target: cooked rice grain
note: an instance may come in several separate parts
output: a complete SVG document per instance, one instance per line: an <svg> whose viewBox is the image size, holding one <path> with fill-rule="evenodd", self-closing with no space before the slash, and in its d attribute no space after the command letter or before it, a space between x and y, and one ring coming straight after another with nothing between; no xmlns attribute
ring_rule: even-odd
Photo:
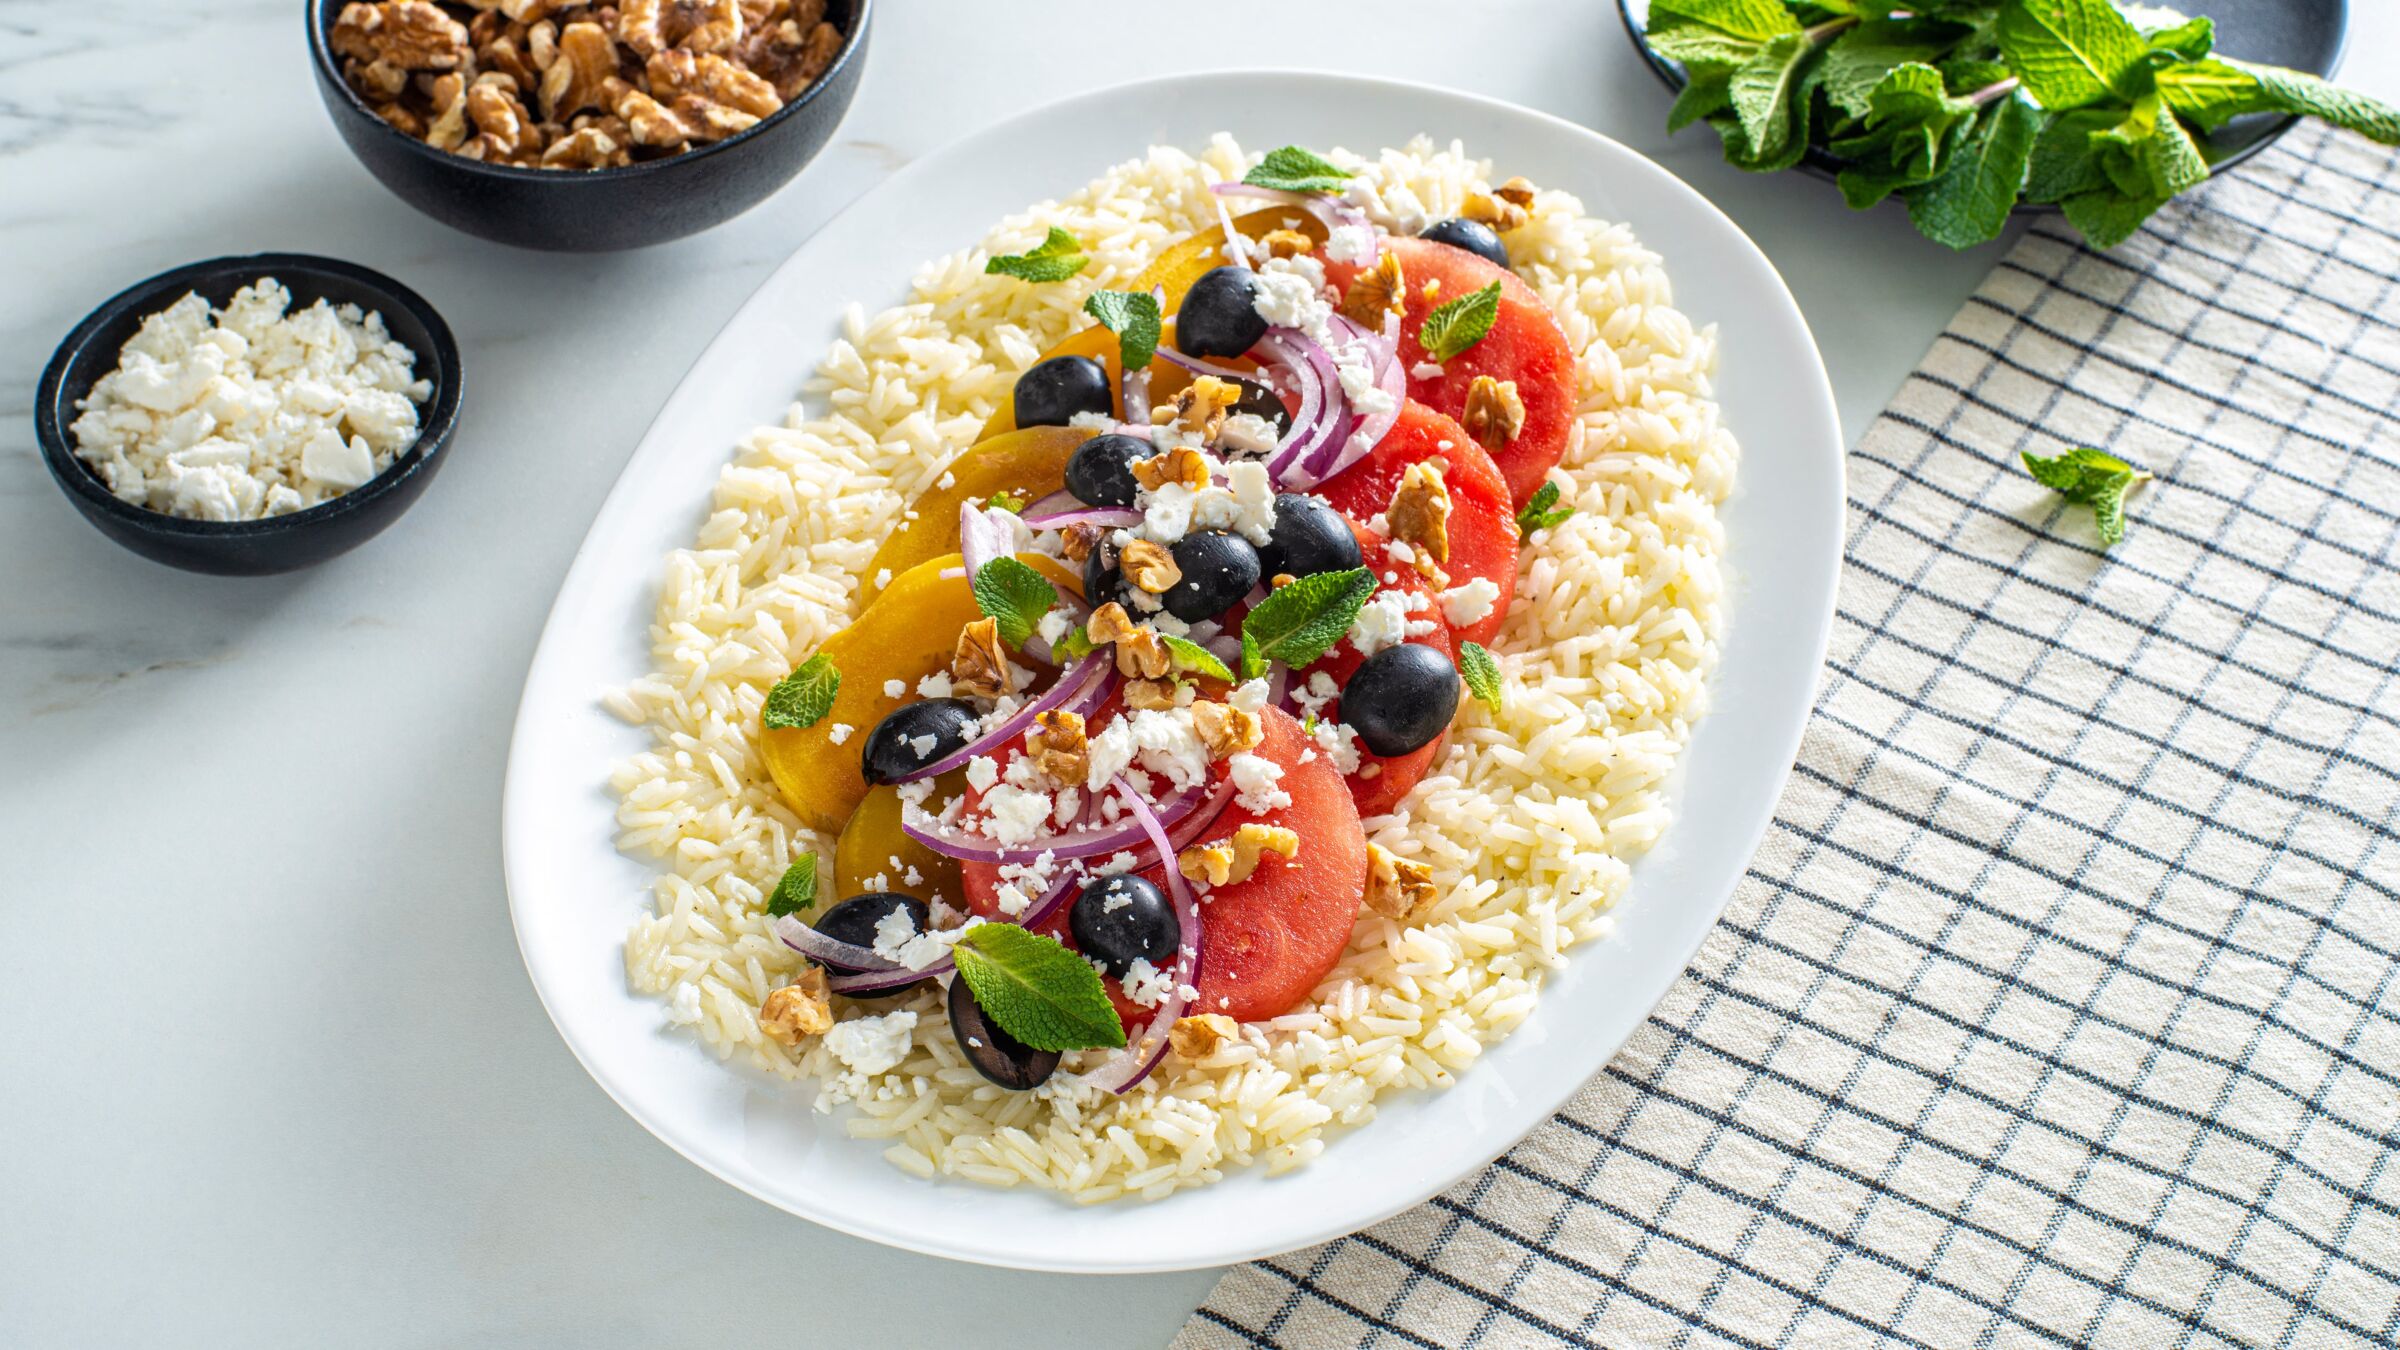
<svg viewBox="0 0 2400 1350"><path fill-rule="evenodd" d="M1164 245L1216 221L1208 183L1241 174L1252 160L1222 137L1197 157L1163 147L1110 171L1076 195L1006 220L978 246L923 267L906 303L871 315L855 303L787 425L755 431L724 470L695 545L667 559L652 636L655 672L608 696L607 707L654 735L614 776L622 849L663 863L652 905L624 945L629 979L722 1058L784 1077L820 1079L819 1107L851 1106L846 1127L910 1174L1058 1188L1081 1202L1165 1195L1259 1162L1279 1174L1319 1155L1327 1132L1371 1121L1382 1092L1445 1085L1533 1012L1541 980L1575 944L1605 935L1629 866L1667 827L1664 786L1705 702L1722 623L1722 536L1715 510L1732 486L1738 455L1711 398L1714 335L1675 311L1662 264L1622 226L1591 220L1565 192L1543 192L1511 252L1582 355L1581 422L1558 477L1577 514L1525 548L1516 600L1497 642L1507 695L1500 713L1470 702L1440 762L1395 814L1369 823L1378 843L1432 866L1443 896L1414 927L1363 912L1347 952L1306 1008L1258 1025L1198 1065L1170 1058L1146 1085L1121 1100L1060 1078L1031 1095L1002 1092L963 1063L934 991L879 1003L866 1011L918 1010L917 1042L904 1062L880 1076L848 1072L817 1041L793 1051L761 1034L757 1005L802 964L773 935L761 901L797 851L831 852L785 810L750 742L767 689L849 619L872 552L1042 351L1082 324L1083 297L1137 274ZM1376 156L1364 175L1382 209L1407 225L1454 213L1491 167L1422 140ZM1079 237L1094 264L1070 283L1036 286L982 273L987 256L1030 248L1054 224Z"/></svg>

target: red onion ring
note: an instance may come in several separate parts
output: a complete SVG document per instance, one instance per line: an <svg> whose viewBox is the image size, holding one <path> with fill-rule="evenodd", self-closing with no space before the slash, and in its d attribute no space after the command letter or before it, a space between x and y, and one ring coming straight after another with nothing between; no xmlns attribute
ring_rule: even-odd
<svg viewBox="0 0 2400 1350"><path fill-rule="evenodd" d="M1048 691L1019 709L1000 725L947 756L900 777L894 782L911 782L934 777L960 767L978 755L987 753L1022 734L1040 714L1064 708L1086 714L1102 704L1117 682L1112 651L1095 651L1061 674Z"/></svg>
<svg viewBox="0 0 2400 1350"><path fill-rule="evenodd" d="M922 822L932 818L918 809L904 810L902 824L904 834L936 852L958 859L1000 865L1033 864L1045 851L1062 861L1080 860L1120 851L1140 843L1144 834L1138 825L1116 824L1064 832L1020 845L1006 845L968 838L946 827L927 828ZM1184 819L1209 796L1212 784L1205 780L1180 791L1157 808L1153 817L1171 823Z"/></svg>
<svg viewBox="0 0 2400 1350"><path fill-rule="evenodd" d="M1168 994L1139 1033L1089 1076L1119 1095L1127 1093L1149 1076L1169 1049L1169 1032L1189 1004L1182 990L1195 986L1200 972L1200 917L1197 903L1176 864L1175 854L1163 824L1133 788L1121 776L1111 782L1161 856L1165 878L1182 936Z"/></svg>
<svg viewBox="0 0 2400 1350"><path fill-rule="evenodd" d="M996 507L978 509L971 500L960 505L960 534L962 559L966 574L973 577L983 566L1001 556L1011 556L1018 550L1016 533L1019 523L1012 514Z"/></svg>
<svg viewBox="0 0 2400 1350"><path fill-rule="evenodd" d="M774 925L777 936L788 946L822 963L867 971L887 971L901 968L896 963L867 948L828 937L788 913L777 918Z"/></svg>
<svg viewBox="0 0 2400 1350"><path fill-rule="evenodd" d="M1372 266L1380 255L1380 234L1374 229L1364 210L1340 198L1320 193L1297 193L1253 186L1245 183L1229 182L1212 185L1211 191L1221 197L1236 196L1254 198L1290 205L1306 211L1320 220L1329 231L1343 225L1363 227L1368 231L1371 251L1359 261L1365 266Z"/></svg>

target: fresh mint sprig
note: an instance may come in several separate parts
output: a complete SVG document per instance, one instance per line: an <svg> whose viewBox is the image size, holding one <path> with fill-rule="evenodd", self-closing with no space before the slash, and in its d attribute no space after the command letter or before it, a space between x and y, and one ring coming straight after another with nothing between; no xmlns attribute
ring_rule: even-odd
<svg viewBox="0 0 2400 1350"><path fill-rule="evenodd" d="M1053 1051L1121 1047L1125 1043L1123 1027L1094 966L1053 938L1008 923L982 923L964 930L951 950L958 973L984 1014L1012 1037L1035 1050Z"/></svg>
<svg viewBox="0 0 2400 1350"><path fill-rule="evenodd" d="M1002 556L984 563L969 583L980 612L995 621L999 637L1011 647L1022 647L1058 599L1056 587L1031 566L1013 557Z"/></svg>
<svg viewBox="0 0 2400 1350"><path fill-rule="evenodd" d="M1242 675L1246 680L1264 675L1269 661L1278 660L1295 669L1315 661L1347 634L1357 615L1378 587L1373 573L1364 567L1347 571L1319 573L1297 579L1270 592L1246 617L1242 629Z"/></svg>
<svg viewBox="0 0 2400 1350"><path fill-rule="evenodd" d="M762 725L771 730L796 730L813 726L830 712L840 685L841 675L824 652L810 657L770 689L762 711Z"/></svg>
<svg viewBox="0 0 2400 1350"><path fill-rule="evenodd" d="M1056 226L1051 226L1044 241L1025 254L993 256L986 261L985 272L990 275L1007 275L1031 283L1052 283L1066 280L1080 273L1089 262L1074 234Z"/></svg>
<svg viewBox="0 0 2400 1350"><path fill-rule="evenodd" d="M1501 710L1503 697L1500 671L1496 661L1488 649L1480 644L1470 641L1460 645L1458 666L1462 677L1472 695L1495 711Z"/></svg>
<svg viewBox="0 0 2400 1350"><path fill-rule="evenodd" d="M2095 448L2080 447L2052 457L2040 457L2027 450L2021 456L2030 475L2072 503L2088 505L2093 509L2097 533L2104 550L2124 538L2124 499L2136 485L2153 477L2146 471Z"/></svg>
<svg viewBox="0 0 2400 1350"><path fill-rule="evenodd" d="M768 915L777 917L804 912L814 907L819 894L817 855L810 853L802 855L789 865L768 898L766 908Z"/></svg>
<svg viewBox="0 0 2400 1350"><path fill-rule="evenodd" d="M1298 146L1287 145L1266 153L1260 164L1252 168L1241 180L1247 185L1292 192L1338 192L1345 188L1353 175L1315 153Z"/></svg>
<svg viewBox="0 0 2400 1350"><path fill-rule="evenodd" d="M1486 337L1495 323L1502 283L1495 281L1478 290L1436 306L1427 315L1420 328L1419 341L1428 358L1436 363L1445 363L1474 346Z"/></svg>
<svg viewBox="0 0 2400 1350"><path fill-rule="evenodd" d="M1098 291L1086 298L1084 311L1118 336L1121 366L1127 370L1140 370L1152 361L1162 333L1163 317L1158 297L1148 292L1122 292Z"/></svg>
<svg viewBox="0 0 2400 1350"><path fill-rule="evenodd" d="M1788 169L1815 147L1840 162L1844 198L1861 210L1896 194L1922 233L1954 249L1995 239L2019 201L2054 204L2096 248L2120 243L2167 201L2205 180L2211 163L2200 138L2238 115L2263 112L2310 116L2385 144L2400 144L2400 110L2298 72L2213 55L2214 24L2202 16L2144 28L2107 0L1929 0L1904 6L1849 0L1653 0L1646 39L1654 51L1683 65L1687 84L1668 115L1669 131L1703 120L1718 130L1729 162L1752 172Z"/></svg>
<svg viewBox="0 0 2400 1350"><path fill-rule="evenodd" d="M1162 634L1161 639L1169 654L1171 666L1174 673L1227 682L1232 682L1233 673L1220 658L1206 648L1186 638Z"/></svg>
<svg viewBox="0 0 2400 1350"><path fill-rule="evenodd" d="M1555 482L1545 481L1528 499L1515 517L1520 537L1529 537L1538 530L1553 528L1576 513L1573 507L1559 507L1555 504L1561 499L1561 490Z"/></svg>

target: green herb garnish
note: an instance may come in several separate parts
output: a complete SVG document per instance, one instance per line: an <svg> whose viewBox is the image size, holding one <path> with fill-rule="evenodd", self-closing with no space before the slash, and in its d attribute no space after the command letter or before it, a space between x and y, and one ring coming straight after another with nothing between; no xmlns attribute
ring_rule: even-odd
<svg viewBox="0 0 2400 1350"><path fill-rule="evenodd" d="M1536 531L1553 527L1575 514L1574 507L1556 507L1562 492L1556 483L1545 481L1532 495L1518 512L1515 518L1521 537L1528 537Z"/></svg>
<svg viewBox="0 0 2400 1350"><path fill-rule="evenodd" d="M2121 540L2124 534L2124 499L2134 486L2153 477L2148 472L2095 448L2083 447L2047 459L2026 451L2021 454L2026 468L2035 479L2072 503L2088 505L2093 509L2098 536L2104 549Z"/></svg>
<svg viewBox="0 0 2400 1350"><path fill-rule="evenodd" d="M2107 0L1932 0L1904 6L1853 0L1652 0L1647 43L1683 66L1688 81L1668 117L1670 132L1700 120L1718 129L1729 162L1750 171L1792 167L1814 146L1841 162L1840 184L1849 204L1862 209L1898 194L1922 233L1951 248L1964 248L1996 238L2018 202L2055 203L2092 245L2105 248L2124 240L2159 206L2208 177L2209 155L2197 138L2238 115L2261 112L2311 116L2386 144L2400 144L2400 110L2305 74L2213 56L2214 25L2202 17L2144 29Z"/></svg>
<svg viewBox="0 0 2400 1350"><path fill-rule="evenodd" d="M1337 192L1345 188L1353 175L1312 152L1300 147L1287 145L1267 153L1260 164L1249 171L1242 180L1247 185L1292 192Z"/></svg>
<svg viewBox="0 0 2400 1350"><path fill-rule="evenodd" d="M1052 226L1043 242L1027 253L995 256L987 260L985 274L1008 275L1031 283L1050 283L1063 281L1080 273L1089 262L1075 236L1060 227Z"/></svg>
<svg viewBox="0 0 2400 1350"><path fill-rule="evenodd" d="M1185 638L1162 634L1161 639L1169 654L1173 671L1178 674L1195 675L1204 678L1228 682L1233 681L1233 673L1221 659L1204 647Z"/></svg>
<svg viewBox="0 0 2400 1350"><path fill-rule="evenodd" d="M1087 297L1083 310L1118 336L1121 365L1128 370L1144 369L1153 359L1162 331L1162 314L1158 298L1151 293L1099 291Z"/></svg>
<svg viewBox="0 0 2400 1350"><path fill-rule="evenodd" d="M1429 359L1437 363L1447 362L1477 344L1488 334L1496 319L1501 284L1496 281L1474 292L1440 304L1428 313L1421 326L1419 340Z"/></svg>
<svg viewBox="0 0 2400 1350"><path fill-rule="evenodd" d="M1021 647L1031 637L1042 617L1058 603L1056 587L1031 566L1013 557L997 557L985 563L972 578L971 589L979 609L996 623L999 636L1011 647Z"/></svg>
<svg viewBox="0 0 2400 1350"><path fill-rule="evenodd" d="M1096 649L1096 645L1091 639L1085 626L1079 624L1052 645L1052 655L1061 664L1082 659Z"/></svg>
<svg viewBox="0 0 2400 1350"><path fill-rule="evenodd" d="M802 855L788 866L767 901L767 914L777 917L799 913L813 908L818 899L817 856L811 853Z"/></svg>
<svg viewBox="0 0 2400 1350"><path fill-rule="evenodd" d="M1462 644L1459 650L1459 670L1471 694L1497 712L1502 706L1501 672L1493 655L1481 644L1470 641Z"/></svg>
<svg viewBox="0 0 2400 1350"><path fill-rule="evenodd" d="M1295 580L1270 592L1246 617L1242 631L1244 679L1256 678L1264 674L1269 660L1280 660L1293 669L1312 663L1346 635L1356 616L1378 588L1373 573L1364 567L1347 571L1319 573Z"/></svg>
<svg viewBox="0 0 2400 1350"><path fill-rule="evenodd" d="M805 729L823 719L831 709L842 678L826 654L820 652L804 662L776 684L769 692L762 713L762 723L767 729Z"/></svg>
<svg viewBox="0 0 2400 1350"><path fill-rule="evenodd" d="M1029 503L1024 497L1010 491L1002 491L992 495L986 502L987 508L995 508L1013 514L1021 515Z"/></svg>
<svg viewBox="0 0 2400 1350"><path fill-rule="evenodd" d="M1056 940L1008 923L983 923L965 929L951 950L956 968L983 1013L1012 1037L1037 1050L1055 1051L1120 1047L1125 1044L1123 1027L1094 966Z"/></svg>

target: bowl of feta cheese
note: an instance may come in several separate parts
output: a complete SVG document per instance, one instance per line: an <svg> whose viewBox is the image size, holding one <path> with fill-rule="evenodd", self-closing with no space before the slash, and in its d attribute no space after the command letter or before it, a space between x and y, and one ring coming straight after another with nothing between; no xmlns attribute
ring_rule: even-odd
<svg viewBox="0 0 2400 1350"><path fill-rule="evenodd" d="M190 571L228 575L267 575L311 566L353 549L387 528L428 487L454 431L462 389L458 348L445 322L421 296L387 276L337 259L265 252L199 262L146 279L102 303L59 345L38 387L35 416L45 463L71 503L104 534L145 558Z"/></svg>

